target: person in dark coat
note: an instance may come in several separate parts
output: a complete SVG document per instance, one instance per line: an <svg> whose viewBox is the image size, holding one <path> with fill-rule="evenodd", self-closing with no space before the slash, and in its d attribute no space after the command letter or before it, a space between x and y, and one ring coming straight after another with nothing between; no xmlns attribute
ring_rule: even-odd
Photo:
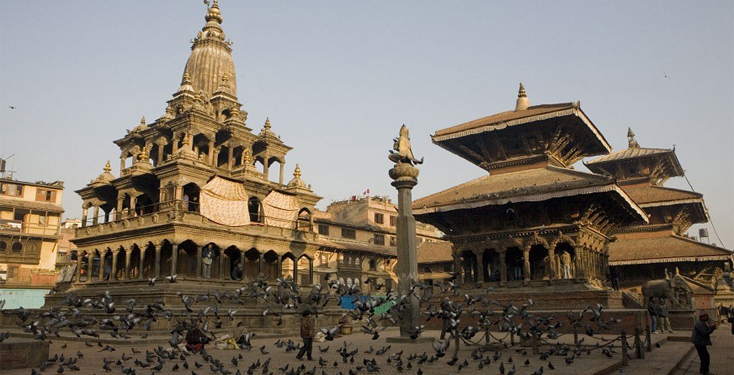
<svg viewBox="0 0 734 375"><path fill-rule="evenodd" d="M652 296L648 301L648 305L647 309L650 316L651 322L651 333L654 334L656 333L657 325L657 317L658 315L657 310L656 301Z"/></svg>
<svg viewBox="0 0 734 375"><path fill-rule="evenodd" d="M199 351L203 350L205 346L210 340L208 336L202 331L198 324L189 329L186 335L185 339L186 345L186 349L194 353L198 353Z"/></svg>
<svg viewBox="0 0 734 375"><path fill-rule="evenodd" d="M313 339L315 335L315 327L314 323L310 319L311 312L309 310L305 310L302 315L300 330L301 337L303 340L303 345L298 354L296 358L300 360L302 359L304 354L306 354L308 360L313 360L312 355L312 349Z"/></svg>
<svg viewBox="0 0 734 375"><path fill-rule="evenodd" d="M709 372L710 360L710 356L706 347L712 345L710 336L717 327L716 323L710 323L708 314L705 310L701 310L699 314L699 319L695 324L692 333L691 340L699 356L701 363L699 373L701 375L714 375Z"/></svg>

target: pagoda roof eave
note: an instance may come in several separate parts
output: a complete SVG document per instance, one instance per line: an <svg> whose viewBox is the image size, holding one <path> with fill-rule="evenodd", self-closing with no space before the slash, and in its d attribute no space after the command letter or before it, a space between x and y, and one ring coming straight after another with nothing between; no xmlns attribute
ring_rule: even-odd
<svg viewBox="0 0 734 375"><path fill-rule="evenodd" d="M569 116L575 116L582 121L595 137L598 141L603 151L591 152L589 156L608 154L613 149L602 134L584 112L581 110L579 101L572 103L567 103L533 106L524 111L510 111L499 113L448 128L437 131L431 138L434 143L454 153L457 153L442 145L442 142L485 132L501 130L510 127L555 118Z"/></svg>
<svg viewBox="0 0 734 375"><path fill-rule="evenodd" d="M674 174L670 177L680 176L684 176L684 171L676 154L675 153L675 149L660 149L652 148L632 147L588 161L584 161L583 163L586 167L595 172L600 172L599 168L603 168L603 166L613 162L631 160L651 157L656 156L667 158L669 164L672 168Z"/></svg>
<svg viewBox="0 0 734 375"><path fill-rule="evenodd" d="M732 260L734 253L730 250L707 244L677 235L667 235L669 236L646 238L633 238L621 240L610 243L610 253L609 266L616 266L657 263L668 263L698 261L717 261ZM655 253L660 250L667 254Z"/></svg>

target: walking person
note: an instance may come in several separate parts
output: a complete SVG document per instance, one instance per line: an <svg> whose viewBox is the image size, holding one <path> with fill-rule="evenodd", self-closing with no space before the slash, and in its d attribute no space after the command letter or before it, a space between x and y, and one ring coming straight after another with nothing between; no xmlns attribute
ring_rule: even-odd
<svg viewBox="0 0 734 375"><path fill-rule="evenodd" d="M665 333L666 327L669 333L674 333L671 326L669 319L669 310L666 301L663 297L660 297L659 304L658 315L659 315L658 319L660 324L659 323L661 333Z"/></svg>
<svg viewBox="0 0 734 375"><path fill-rule="evenodd" d="M691 341L694 345L699 357L701 363L700 366L699 375L715 375L709 372L710 360L710 356L706 347L712 345L710 336L717 327L716 323L710 323L708 313L704 310L699 311L699 319L695 324L692 332Z"/></svg>
<svg viewBox="0 0 734 375"><path fill-rule="evenodd" d="M302 359L304 354L306 354L308 360L313 360L312 355L312 349L313 339L315 335L315 327L313 323L310 318L311 313L309 310L305 310L302 314L301 324L300 329L301 338L303 339L303 345L300 350L296 358L300 360Z"/></svg>
<svg viewBox="0 0 734 375"><path fill-rule="evenodd" d="M657 317L658 315L657 310L656 301L652 296L648 301L648 305L647 309L650 316L651 322L651 332L652 334L656 334L657 326Z"/></svg>

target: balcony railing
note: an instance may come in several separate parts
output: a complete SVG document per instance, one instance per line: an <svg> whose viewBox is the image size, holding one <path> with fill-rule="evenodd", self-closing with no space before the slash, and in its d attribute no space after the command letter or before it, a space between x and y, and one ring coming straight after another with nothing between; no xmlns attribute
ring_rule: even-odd
<svg viewBox="0 0 734 375"><path fill-rule="evenodd" d="M82 221L82 226L76 230L77 237L84 237L98 233L113 232L150 226L168 222L200 223L204 220L210 221L199 213L199 202L175 200L143 206L139 206L134 209L124 209L119 212L112 212L106 215L88 218ZM282 236L314 240L319 236L312 231L313 227L310 222L301 218L294 221L273 217L266 218L263 214L254 215L248 213L251 219L257 219L261 222L250 221L249 225L238 227L227 227L236 230L241 230L245 232L252 232L272 234L278 234ZM211 225L222 225L211 221ZM273 223L267 226L266 222Z"/></svg>
<svg viewBox="0 0 734 375"><path fill-rule="evenodd" d="M22 234L52 236L58 235L60 227L57 225L45 225L38 223L30 223L17 220L0 220L0 231L9 232L14 232Z"/></svg>

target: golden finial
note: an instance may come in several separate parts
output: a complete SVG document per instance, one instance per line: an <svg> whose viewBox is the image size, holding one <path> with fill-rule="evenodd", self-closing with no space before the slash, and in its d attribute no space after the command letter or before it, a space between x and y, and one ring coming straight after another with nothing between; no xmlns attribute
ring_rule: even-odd
<svg viewBox="0 0 734 375"><path fill-rule="evenodd" d="M525 89L523 83L521 82L519 86L518 97L516 102L516 106L515 111L524 110L526 110L529 106L529 100L527 97Z"/></svg>
<svg viewBox="0 0 734 375"><path fill-rule="evenodd" d="M296 166L294 172L294 179L300 179L301 177L301 170L298 163Z"/></svg>
<svg viewBox="0 0 734 375"><path fill-rule="evenodd" d="M140 125L143 126L147 125L146 124L146 120L144 116L143 116L140 121Z"/></svg>
<svg viewBox="0 0 734 375"><path fill-rule="evenodd" d="M213 0L212 4L208 9L207 15L205 16L205 20L208 22L212 20L216 20L220 25L223 21L220 10L218 4L218 0ZM204 1L206 2L204 3L208 5L208 1Z"/></svg>
<svg viewBox="0 0 734 375"><path fill-rule="evenodd" d="M108 160L105 165L104 169L103 169L105 173L110 173L111 169L111 165L109 160Z"/></svg>
<svg viewBox="0 0 734 375"><path fill-rule="evenodd" d="M249 167L252 159L251 156L251 151L249 148L245 148L242 155L242 163L245 167Z"/></svg>
<svg viewBox="0 0 734 375"><path fill-rule="evenodd" d="M271 124L269 118L270 117L267 117L265 122L264 127L266 130L270 130L271 128Z"/></svg>
<svg viewBox="0 0 734 375"><path fill-rule="evenodd" d="M188 71L188 69L186 69L183 75L182 82L181 84L183 85L186 84L190 84L191 83L191 79L190 75Z"/></svg>

